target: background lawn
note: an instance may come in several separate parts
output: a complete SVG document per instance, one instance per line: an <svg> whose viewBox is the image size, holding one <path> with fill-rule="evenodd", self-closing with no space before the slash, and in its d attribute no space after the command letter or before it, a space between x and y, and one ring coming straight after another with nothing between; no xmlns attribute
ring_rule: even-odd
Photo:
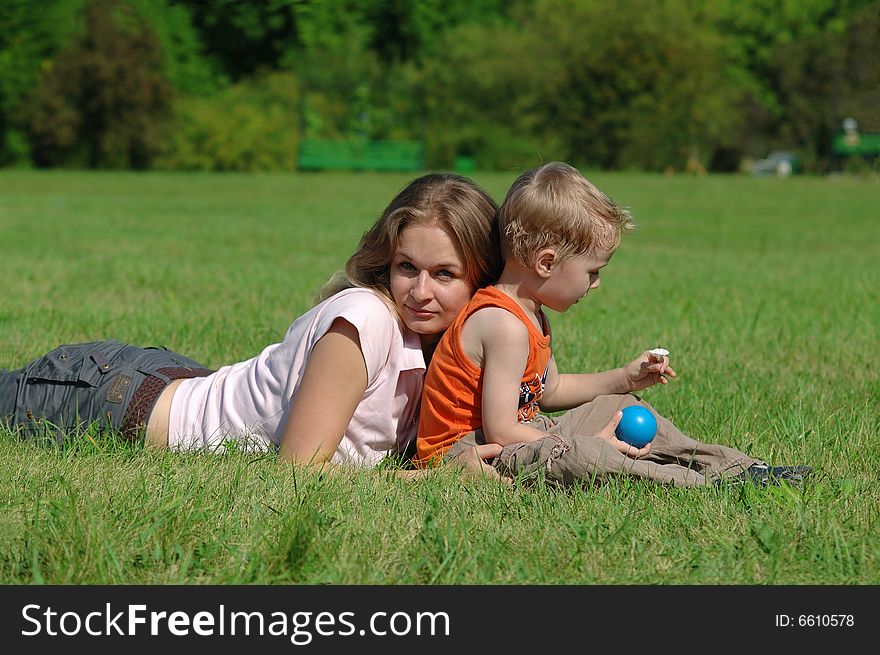
<svg viewBox="0 0 880 655"><path fill-rule="evenodd" d="M644 174L587 174L632 211L639 226L603 273L602 289L564 315L553 314L554 348L561 370L597 370L620 365L648 347L669 347L679 380L644 393L655 408L697 439L728 444L774 463L814 465L818 473L803 489L734 487L682 490L626 480L565 490L462 481L450 470L410 484L375 470L328 477L278 463L273 456L156 454L111 438L82 438L60 449L24 443L0 431L0 583L260 583L839 584L880 583L880 465L877 355L880 320L880 186L875 180L852 178L669 177ZM0 368L14 368L62 343L113 338L141 345L163 345L215 367L254 356L267 344L279 341L294 318L310 306L316 289L343 263L366 228L411 176L403 174L214 175L3 171L0 179ZM499 201L517 173L512 172L474 175Z"/></svg>

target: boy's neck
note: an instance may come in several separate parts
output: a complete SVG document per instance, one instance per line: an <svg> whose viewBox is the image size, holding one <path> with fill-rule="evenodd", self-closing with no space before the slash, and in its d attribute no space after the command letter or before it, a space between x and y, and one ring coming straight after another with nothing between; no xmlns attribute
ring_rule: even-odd
<svg viewBox="0 0 880 655"><path fill-rule="evenodd" d="M515 301L524 311L527 315L534 316L538 325L540 325L542 304L537 300L535 290L542 280L532 271L512 262L507 262L498 280L494 285L497 289Z"/></svg>

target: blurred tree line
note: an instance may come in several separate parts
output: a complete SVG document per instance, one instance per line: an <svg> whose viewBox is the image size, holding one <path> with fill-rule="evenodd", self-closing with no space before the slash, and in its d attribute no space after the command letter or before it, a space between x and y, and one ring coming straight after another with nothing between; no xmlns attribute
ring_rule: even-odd
<svg viewBox="0 0 880 655"><path fill-rule="evenodd" d="M829 168L831 139L845 116L855 117L864 129L880 131L880 0L417 0L362 0L358 2L301 0L0 0L0 165L30 163L43 167L144 168L223 170L293 170L300 138L413 139L424 142L428 167L450 168L456 156L469 155L483 169L520 169L544 160L563 159L584 167L735 171L744 158L762 156L773 147L798 151L809 171Z"/></svg>

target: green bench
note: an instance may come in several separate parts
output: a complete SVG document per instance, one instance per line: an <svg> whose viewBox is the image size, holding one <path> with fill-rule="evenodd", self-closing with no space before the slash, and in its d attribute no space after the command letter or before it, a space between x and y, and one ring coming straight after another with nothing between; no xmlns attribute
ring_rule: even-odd
<svg viewBox="0 0 880 655"><path fill-rule="evenodd" d="M863 133L851 132L849 133L839 133L834 136L832 149L835 154L840 156L853 155L873 156L880 155L880 133Z"/></svg>
<svg viewBox="0 0 880 655"><path fill-rule="evenodd" d="M303 139L298 154L298 169L303 170L339 170L408 171L422 170L424 165L424 148L422 143L417 141L391 140L353 141L322 139Z"/></svg>

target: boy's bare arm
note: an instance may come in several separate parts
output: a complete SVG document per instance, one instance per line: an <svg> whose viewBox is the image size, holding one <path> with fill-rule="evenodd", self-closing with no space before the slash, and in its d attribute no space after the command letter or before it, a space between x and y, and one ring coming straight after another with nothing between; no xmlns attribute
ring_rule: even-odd
<svg viewBox="0 0 880 655"><path fill-rule="evenodd" d="M598 396L627 392L624 369L616 369L595 373L573 374L559 374L556 370L555 360L551 360L550 373L556 372L555 378L556 384L551 388L548 383L541 405L542 411L554 411L567 410L593 400ZM548 380L552 377L548 374Z"/></svg>
<svg viewBox="0 0 880 655"><path fill-rule="evenodd" d="M596 373L574 374L560 374L556 375L557 383L553 388L547 387L541 407L546 411L554 411L570 409L592 400L601 395L629 393L650 387L655 384L666 384L669 378L676 378L676 373L669 365L669 356L659 356L647 351L624 367ZM551 372L555 372L555 361L551 360Z"/></svg>
<svg viewBox="0 0 880 655"><path fill-rule="evenodd" d="M519 391L529 352L528 330L520 320L505 310L498 308L487 308L475 312L466 322L462 329L462 346L465 352L483 371L482 398L482 426L485 438L491 443L506 445L537 440L546 436L544 432L518 422Z"/></svg>

